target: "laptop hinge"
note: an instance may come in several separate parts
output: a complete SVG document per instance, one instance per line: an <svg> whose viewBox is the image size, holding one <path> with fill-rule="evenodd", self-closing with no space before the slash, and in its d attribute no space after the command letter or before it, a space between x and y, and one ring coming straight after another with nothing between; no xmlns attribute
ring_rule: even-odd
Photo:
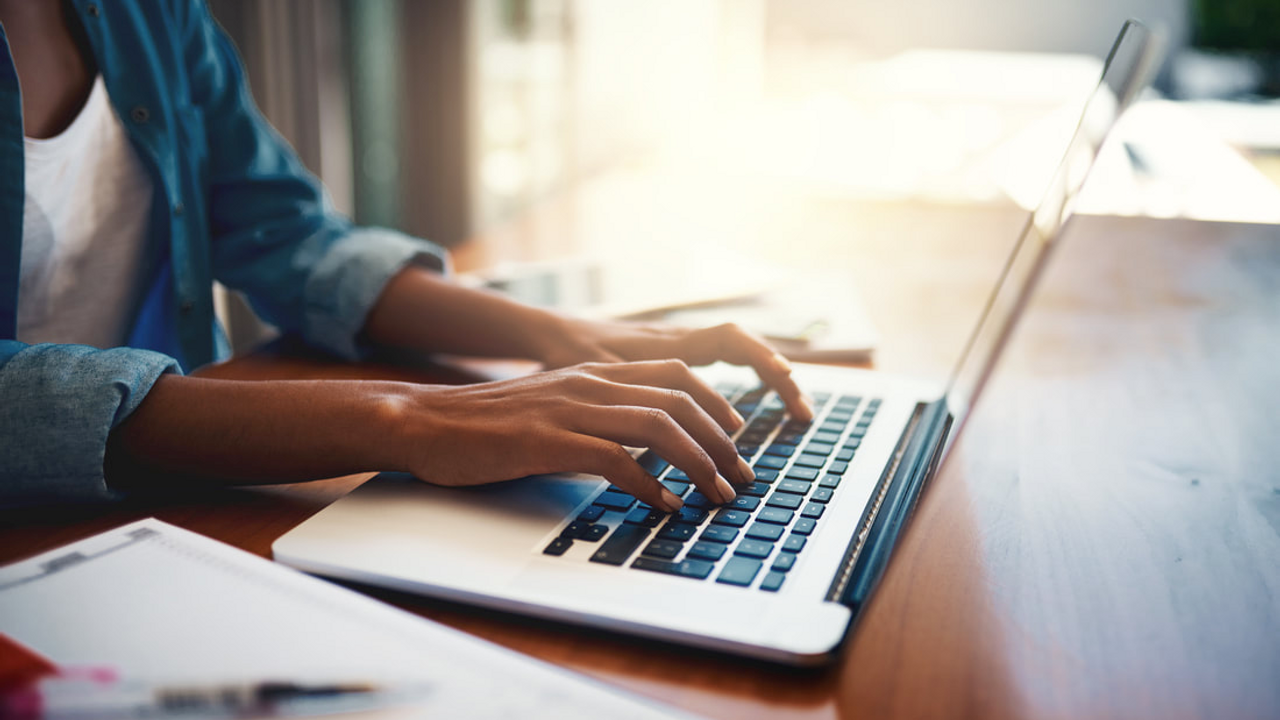
<svg viewBox="0 0 1280 720"><path fill-rule="evenodd" d="M851 540L839 569L827 593L826 600L839 602L851 608L856 615L883 573L891 553L906 526L927 483L934 473L951 426L952 417L945 407L945 399L918 405L904 431Z"/></svg>

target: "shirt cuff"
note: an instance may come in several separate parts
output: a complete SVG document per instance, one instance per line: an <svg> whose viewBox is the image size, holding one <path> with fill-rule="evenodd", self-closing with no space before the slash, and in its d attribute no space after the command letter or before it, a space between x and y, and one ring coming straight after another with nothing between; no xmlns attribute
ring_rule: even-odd
<svg viewBox="0 0 1280 720"><path fill-rule="evenodd" d="M306 304L303 333L309 343L350 360L362 359L371 350L360 338L368 315L388 282L407 265L415 264L447 275L451 270L447 252L437 245L390 230L375 228L362 228L354 230L331 245L316 264L307 281L304 291Z"/></svg>
<svg viewBox="0 0 1280 720"><path fill-rule="evenodd" d="M103 466L109 432L136 409L159 377L166 372L181 372L175 359L156 352L127 348L103 350L81 345L44 344L25 346L11 341L3 354L8 358L0 369L0 397L5 398L0 413L0 430L9 449L0 460L0 505L24 505L48 502L90 502L112 500L121 496L106 485Z"/></svg>

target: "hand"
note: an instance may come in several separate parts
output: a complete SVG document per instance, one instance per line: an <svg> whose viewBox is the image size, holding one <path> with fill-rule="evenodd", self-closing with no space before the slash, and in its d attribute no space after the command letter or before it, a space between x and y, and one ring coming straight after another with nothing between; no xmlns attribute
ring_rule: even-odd
<svg viewBox="0 0 1280 720"><path fill-rule="evenodd" d="M601 364L590 363L499 382L462 386L403 386L403 393L390 403L393 444L405 450L393 463L425 480L442 485L473 485L550 472L581 472L599 475L651 506L673 513L683 502L655 480L631 456L624 446L649 447L687 474L697 489L714 502L728 502L736 495L726 478L738 483L750 482L755 477L726 434L740 427L744 421L728 402L698 380L681 360Z"/></svg>
<svg viewBox="0 0 1280 720"><path fill-rule="evenodd" d="M691 329L639 323L590 321L571 319L564 322L562 331L542 351L542 360L547 367L562 367L582 362L618 362L675 358L692 365L704 365L719 361L752 367L764 383L778 393L792 417L807 421L813 418L812 406L791 377L792 369L787 360L759 338L733 323L704 329Z"/></svg>

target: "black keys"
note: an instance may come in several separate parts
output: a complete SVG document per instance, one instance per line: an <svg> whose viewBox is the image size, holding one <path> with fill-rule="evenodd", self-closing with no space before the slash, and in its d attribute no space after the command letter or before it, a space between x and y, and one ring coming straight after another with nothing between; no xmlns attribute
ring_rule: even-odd
<svg viewBox="0 0 1280 720"><path fill-rule="evenodd" d="M585 522L592 523L600 519L603 515L605 511L604 507L592 504L585 509L577 516L577 520Z"/></svg>
<svg viewBox="0 0 1280 720"><path fill-rule="evenodd" d="M661 539L655 539L649 543L643 551L643 555L668 559L673 559L679 554L683 547L681 543L669 540Z"/></svg>
<svg viewBox="0 0 1280 720"><path fill-rule="evenodd" d="M778 484L778 491L783 492L792 493L802 495L807 494L811 487L811 482L792 479L787 479Z"/></svg>
<svg viewBox="0 0 1280 720"><path fill-rule="evenodd" d="M638 459L638 462L649 474L657 476L670 465L664 460L651 450L643 453Z"/></svg>
<svg viewBox="0 0 1280 720"><path fill-rule="evenodd" d="M760 559L766 558L773 552L773 543L748 539L740 542L734 551L734 556L742 556Z"/></svg>
<svg viewBox="0 0 1280 720"><path fill-rule="evenodd" d="M742 496L762 497L768 493L769 484L757 481L735 488L738 494Z"/></svg>
<svg viewBox="0 0 1280 720"><path fill-rule="evenodd" d="M826 462L826 457L822 455L803 453L796 458L795 463L795 467L802 467L821 468Z"/></svg>
<svg viewBox="0 0 1280 720"><path fill-rule="evenodd" d="M715 582L741 586L750 586L762 565L759 560L740 556L734 556L728 560Z"/></svg>
<svg viewBox="0 0 1280 720"><path fill-rule="evenodd" d="M660 530L657 536L660 539L674 541L678 543L686 542L696 534L697 530L695 526L686 523L678 522L669 522Z"/></svg>
<svg viewBox="0 0 1280 720"><path fill-rule="evenodd" d="M739 532L736 528L720 525L711 525L702 533L700 541L710 541L727 544L733 542L736 538Z"/></svg>
<svg viewBox="0 0 1280 720"><path fill-rule="evenodd" d="M824 503L824 504L829 502L833 494L833 490L830 488L820 488L809 497L812 502Z"/></svg>
<svg viewBox="0 0 1280 720"><path fill-rule="evenodd" d="M676 468L672 468L667 474L665 479L671 480L675 480L683 482L689 482L690 479L685 472Z"/></svg>
<svg viewBox="0 0 1280 720"><path fill-rule="evenodd" d="M664 515L661 511L643 507L638 507L630 511L624 520L624 523L640 525L649 528L656 527L661 521Z"/></svg>
<svg viewBox="0 0 1280 720"><path fill-rule="evenodd" d="M771 483L777 479L778 475L778 471L775 469L770 469L754 468L753 472L755 476L755 482Z"/></svg>
<svg viewBox="0 0 1280 720"><path fill-rule="evenodd" d="M722 509L712 518L712 524L727 525L734 527L743 527L750 518L750 513L741 510L731 509Z"/></svg>
<svg viewBox="0 0 1280 720"><path fill-rule="evenodd" d="M767 501L767 506L780 508L788 510L798 510L804 503L804 498L799 495L782 492L775 492Z"/></svg>
<svg viewBox="0 0 1280 720"><path fill-rule="evenodd" d="M565 538L576 539L583 537L591 524L576 520L571 522L561 531L560 536Z"/></svg>
<svg viewBox="0 0 1280 720"><path fill-rule="evenodd" d="M625 511L631 508L635 504L636 499L630 495L613 491L606 491L596 498L595 503L609 510L621 511Z"/></svg>
<svg viewBox="0 0 1280 720"><path fill-rule="evenodd" d="M707 519L709 512L705 509L692 507L687 504L679 510L674 519L684 523L689 523L696 526L701 524Z"/></svg>
<svg viewBox="0 0 1280 720"><path fill-rule="evenodd" d="M684 498L684 508L694 508L707 510L717 505L700 492L694 490L688 497Z"/></svg>
<svg viewBox="0 0 1280 720"><path fill-rule="evenodd" d="M753 539L771 542L775 542L780 539L785 530L783 526L772 524L757 522L753 523L746 533L746 537Z"/></svg>
<svg viewBox="0 0 1280 720"><path fill-rule="evenodd" d="M555 556L563 555L573 544L573 539L562 536L553 540L544 550L544 554Z"/></svg>
<svg viewBox="0 0 1280 720"><path fill-rule="evenodd" d="M850 447L847 445L837 453L836 457L837 461L846 462L852 459L856 451L856 447Z"/></svg>
<svg viewBox="0 0 1280 720"><path fill-rule="evenodd" d="M848 461L835 461L827 468L827 472L831 474L840 475L846 472L848 467Z"/></svg>
<svg viewBox="0 0 1280 720"><path fill-rule="evenodd" d="M623 565L650 533L649 529L639 525L629 524L621 524L591 557L590 561L613 565Z"/></svg>
<svg viewBox="0 0 1280 720"><path fill-rule="evenodd" d="M754 497L747 495L739 495L725 505L727 507L742 510L749 512L753 511L759 507L760 501L759 497Z"/></svg>
<svg viewBox="0 0 1280 720"><path fill-rule="evenodd" d="M714 567L714 563L696 559L672 562L645 557L639 557L631 566L632 568L703 580L709 576Z"/></svg>
<svg viewBox="0 0 1280 720"><path fill-rule="evenodd" d="M774 560L770 570L777 572L787 572L793 567L797 557L796 553L786 552L781 552Z"/></svg>
<svg viewBox="0 0 1280 720"><path fill-rule="evenodd" d="M774 592L779 590L786 578L784 574L780 572L769 572L762 581L760 587L761 591Z"/></svg>
<svg viewBox="0 0 1280 720"><path fill-rule="evenodd" d="M608 532L608 526L601 524L592 524L582 536L580 539L589 542L597 542L603 539Z"/></svg>
<svg viewBox="0 0 1280 720"><path fill-rule="evenodd" d="M758 521L780 525L786 525L790 523L794 517L795 513L786 509L774 507L766 507L761 511L757 517Z"/></svg>
<svg viewBox="0 0 1280 720"><path fill-rule="evenodd" d="M700 540L692 545L689 550L687 556L693 558L705 560L713 562L720 560L727 550L727 545L718 542L702 541Z"/></svg>
<svg viewBox="0 0 1280 720"><path fill-rule="evenodd" d="M834 444L814 442L810 442L805 448L803 452L807 454L822 456L829 456L835 449Z"/></svg>
<svg viewBox="0 0 1280 720"><path fill-rule="evenodd" d="M825 505L821 504L822 503L808 502L802 511L802 516L808 518L820 518L825 510Z"/></svg>
<svg viewBox="0 0 1280 720"><path fill-rule="evenodd" d="M678 497L683 497L688 491L690 487L690 483L669 479L665 479L660 481L663 486Z"/></svg>
<svg viewBox="0 0 1280 720"><path fill-rule="evenodd" d="M841 480L841 476L833 475L825 475L818 485L823 488L834 488L838 486Z"/></svg>
<svg viewBox="0 0 1280 720"><path fill-rule="evenodd" d="M758 468L779 470L785 466L787 462L786 458L770 455L763 455L755 461L754 467Z"/></svg>
<svg viewBox="0 0 1280 720"><path fill-rule="evenodd" d="M804 536L791 534L784 543L782 549L786 552L797 553L803 550L806 543L806 539Z"/></svg>
<svg viewBox="0 0 1280 720"><path fill-rule="evenodd" d="M819 431L812 436L811 440L817 442L833 444L839 442L840 434L838 433Z"/></svg>
<svg viewBox="0 0 1280 720"><path fill-rule="evenodd" d="M797 467L793 467L787 474L787 479L796 479L808 481L816 480L820 472L817 468Z"/></svg>
<svg viewBox="0 0 1280 720"><path fill-rule="evenodd" d="M805 536L809 535L815 530L817 520L813 518L803 517L796 522L792 530L793 534Z"/></svg>
<svg viewBox="0 0 1280 720"><path fill-rule="evenodd" d="M768 455L782 457L789 457L795 453L796 447L792 445L774 443L765 449L765 454Z"/></svg>

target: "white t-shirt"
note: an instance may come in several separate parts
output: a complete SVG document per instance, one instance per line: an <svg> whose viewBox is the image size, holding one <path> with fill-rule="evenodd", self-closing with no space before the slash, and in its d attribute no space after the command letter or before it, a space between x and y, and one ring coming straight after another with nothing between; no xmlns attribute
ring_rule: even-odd
<svg viewBox="0 0 1280 720"><path fill-rule="evenodd" d="M58 136L42 140L24 138L25 164L25 199L16 338L25 343L74 343L106 348L122 345L127 339L134 303L140 295L154 186L109 102L103 79L98 75L86 103L70 126Z"/></svg>

